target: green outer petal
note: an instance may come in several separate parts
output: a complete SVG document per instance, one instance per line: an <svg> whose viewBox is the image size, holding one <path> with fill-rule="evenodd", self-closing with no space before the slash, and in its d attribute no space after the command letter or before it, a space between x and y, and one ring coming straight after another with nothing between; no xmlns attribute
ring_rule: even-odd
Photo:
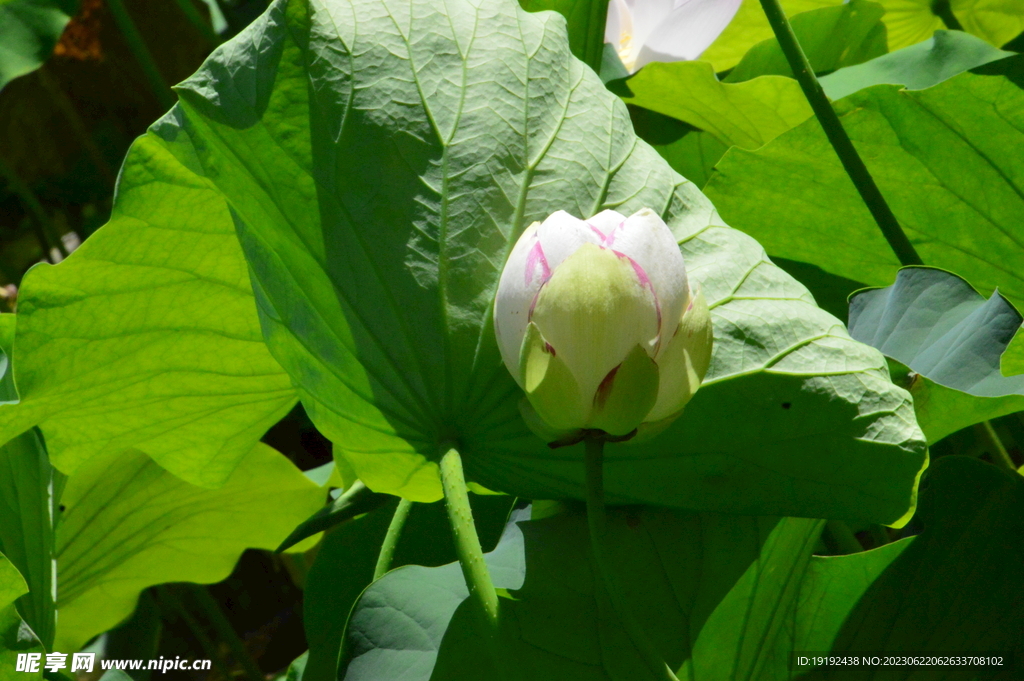
<svg viewBox="0 0 1024 681"><path fill-rule="evenodd" d="M535 323L531 322L524 338L520 362L523 385L530 403L542 419L555 430L570 430L585 427L591 412L590 400L583 395L578 384L563 359L552 352Z"/></svg>
<svg viewBox="0 0 1024 681"><path fill-rule="evenodd" d="M560 264L540 292L531 319L575 378L584 399L592 399L608 373L621 363L637 344L647 345L658 336L657 304L650 289L642 285L628 258L618 256L611 250L587 242Z"/></svg>
<svg viewBox="0 0 1024 681"><path fill-rule="evenodd" d="M589 427L603 430L611 435L618 436L626 435L637 428L654 405L658 394L659 375L658 366L647 354L642 346L636 345L616 371L608 386L602 385L595 397L594 410L590 418Z"/></svg>
<svg viewBox="0 0 1024 681"><path fill-rule="evenodd" d="M676 331L658 364L660 380L658 399L644 421L659 422L679 413L698 389L710 364L713 346L713 332L709 309L702 291L698 289L691 306L683 314Z"/></svg>

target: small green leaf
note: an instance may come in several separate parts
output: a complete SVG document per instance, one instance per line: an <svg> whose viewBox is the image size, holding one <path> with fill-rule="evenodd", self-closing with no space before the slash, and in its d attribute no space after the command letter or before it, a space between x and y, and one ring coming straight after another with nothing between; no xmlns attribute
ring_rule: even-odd
<svg viewBox="0 0 1024 681"><path fill-rule="evenodd" d="M29 625L23 621L14 605L9 605L4 608L0 608L0 681L25 681L33 679L42 679L43 666L46 650ZM40 655L40 665L35 673L20 672L16 671L18 654L32 653Z"/></svg>
<svg viewBox="0 0 1024 681"><path fill-rule="evenodd" d="M54 495L59 495L60 482L48 460L45 446L37 429L31 429L0 447L0 550L22 574L29 587L29 593L18 600L18 610L45 646L50 647L54 639L53 564L54 537L53 533Z"/></svg>
<svg viewBox="0 0 1024 681"><path fill-rule="evenodd" d="M282 455L265 445L256 444L221 489L211 490L193 486L170 474L141 452L131 450L119 455L96 457L69 479L61 503L66 507L57 532L57 572L59 576L57 650L78 650L91 636L110 628L133 611L139 592L150 585L179 581L214 583L226 577L245 548L274 549L292 528L322 504L324 492Z"/></svg>
<svg viewBox="0 0 1024 681"><path fill-rule="evenodd" d="M19 292L17 327L13 354L20 405L0 405L0 443L38 424L45 433L52 463L68 474L102 452L138 448L187 481L208 486L221 485L264 432L289 411L296 398L290 380L265 348L256 315L248 274L225 201L195 173L195 154L184 135L164 140L152 131L134 143L121 174L112 219L60 265L39 264L27 272ZM168 124L157 122L153 130L167 129Z"/></svg>
<svg viewBox="0 0 1024 681"><path fill-rule="evenodd" d="M625 82L634 95L622 98L629 104L640 106L677 119L712 134L724 144L755 149L811 117L812 111L797 82L791 78L780 76L764 76L740 83L720 83L708 63L700 61L649 64Z"/></svg>
<svg viewBox="0 0 1024 681"><path fill-rule="evenodd" d="M1024 319L1010 303L996 292L987 301L964 279L940 269L913 267L901 269L893 286L857 292L850 300L849 329L852 337L879 349L887 356L897 360L931 383L983 399L984 403L965 409L965 399L957 399L947 391L921 386L917 392L928 391L923 405L915 404L919 422L931 443L959 429L1001 413L1011 413L1024 405L1024 376L1005 377L1000 372L1000 358ZM949 398L955 399L952 403L943 404Z"/></svg>
<svg viewBox="0 0 1024 681"><path fill-rule="evenodd" d="M948 31L938 30L927 40L855 66L849 66L821 78L820 82L827 96L832 99L839 99L859 90L878 84L890 84L901 85L910 90L926 89L966 71L1000 59L1013 56L1014 53L1000 50L979 39L961 31Z"/></svg>
<svg viewBox="0 0 1024 681"><path fill-rule="evenodd" d="M0 4L0 90L13 79L36 69L48 59L68 22L78 9L78 0L9 0Z"/></svg>

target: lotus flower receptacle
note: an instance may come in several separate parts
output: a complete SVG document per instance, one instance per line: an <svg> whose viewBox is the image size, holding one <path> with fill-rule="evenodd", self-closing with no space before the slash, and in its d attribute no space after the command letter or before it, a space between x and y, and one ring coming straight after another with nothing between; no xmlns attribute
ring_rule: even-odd
<svg viewBox="0 0 1024 681"><path fill-rule="evenodd" d="M676 418L697 389L710 363L712 343L710 313L702 295L691 290L680 250L669 228L654 211L644 208L628 218L610 209L584 221L560 211L526 229L515 245L500 277L494 312L496 338L505 364L526 395L522 413L533 431L550 443L568 443L585 431L600 430L613 437L624 437L636 432L653 434Z"/></svg>

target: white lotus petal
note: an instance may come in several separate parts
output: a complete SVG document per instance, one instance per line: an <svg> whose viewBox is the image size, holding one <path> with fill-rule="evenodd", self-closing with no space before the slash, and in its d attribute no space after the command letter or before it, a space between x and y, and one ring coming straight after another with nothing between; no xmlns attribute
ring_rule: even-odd
<svg viewBox="0 0 1024 681"><path fill-rule="evenodd" d="M567 258L577 250L585 243L600 244L601 238L586 222L575 217L564 211L557 211L546 219L538 228L537 237L542 246L548 266L553 271Z"/></svg>
<svg viewBox="0 0 1024 681"><path fill-rule="evenodd" d="M654 29L645 34L635 64L635 69L654 61L671 61L690 60L698 58L724 30L739 9L742 0L688 0L663 18ZM635 11L633 20L637 26L641 23ZM635 33L640 34L639 27Z"/></svg>
<svg viewBox="0 0 1024 681"><path fill-rule="evenodd" d="M612 44L617 50L621 48L620 39L624 32L628 34L632 34L632 23L630 11L624 0L611 0L608 5L608 12L606 20L605 42Z"/></svg>
<svg viewBox="0 0 1024 681"><path fill-rule="evenodd" d="M522 341L528 321L529 311L538 291L550 273L546 276L540 263L534 261L532 273L527 267L531 252L538 245L537 232L540 222L535 222L526 229L514 246L500 277L494 308L494 318L495 334L503 360L507 367L516 368L511 374L519 381L518 363Z"/></svg>
<svg viewBox="0 0 1024 681"><path fill-rule="evenodd" d="M684 262L676 240L671 231L658 214L647 207L628 217L606 236L604 246L625 255L641 267L647 278L658 302L662 327L658 330L666 342L675 331L676 326L689 300L689 289ZM666 343L659 346L653 345L657 338L650 338L649 352L659 351L653 356L657 360Z"/></svg>
<svg viewBox="0 0 1024 681"><path fill-rule="evenodd" d="M639 53L642 46L648 42L649 37L655 33L669 18L676 9L676 0L636 0L631 7L632 12L633 32L632 32L634 52ZM689 0L688 5L697 0Z"/></svg>

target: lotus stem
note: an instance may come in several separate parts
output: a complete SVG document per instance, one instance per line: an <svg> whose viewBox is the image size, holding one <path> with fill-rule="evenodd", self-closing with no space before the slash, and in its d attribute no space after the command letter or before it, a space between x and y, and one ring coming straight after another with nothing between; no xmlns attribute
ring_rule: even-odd
<svg viewBox="0 0 1024 681"><path fill-rule="evenodd" d="M394 553L412 507L412 502L406 499L400 499L389 526L380 551L373 578L375 581L389 571L393 560Z"/></svg>
<svg viewBox="0 0 1024 681"><path fill-rule="evenodd" d="M605 541L607 530L607 522L603 490L603 453L604 443L603 434L591 434L585 440L586 491L587 515L593 561L618 617L637 650L656 678L666 681L678 681L677 677L659 654L642 628L630 612L616 584L608 562Z"/></svg>
<svg viewBox="0 0 1024 681"><path fill-rule="evenodd" d="M824 92L785 15L778 0L759 0L784 54L814 113L842 164L885 238L903 266L924 264L912 245L852 143Z"/></svg>
<svg viewBox="0 0 1024 681"><path fill-rule="evenodd" d="M139 63L151 90L163 109L169 109L175 104L176 100L171 91L168 84L158 69L156 62L125 6L122 0L107 0L107 5L129 48Z"/></svg>
<svg viewBox="0 0 1024 681"><path fill-rule="evenodd" d="M442 456L439 467L448 515L453 534L456 550L471 600L480 622L481 632L485 637L495 659L496 671L504 669L499 648L499 605L497 593L487 566L473 518L460 453L452 447Z"/></svg>

